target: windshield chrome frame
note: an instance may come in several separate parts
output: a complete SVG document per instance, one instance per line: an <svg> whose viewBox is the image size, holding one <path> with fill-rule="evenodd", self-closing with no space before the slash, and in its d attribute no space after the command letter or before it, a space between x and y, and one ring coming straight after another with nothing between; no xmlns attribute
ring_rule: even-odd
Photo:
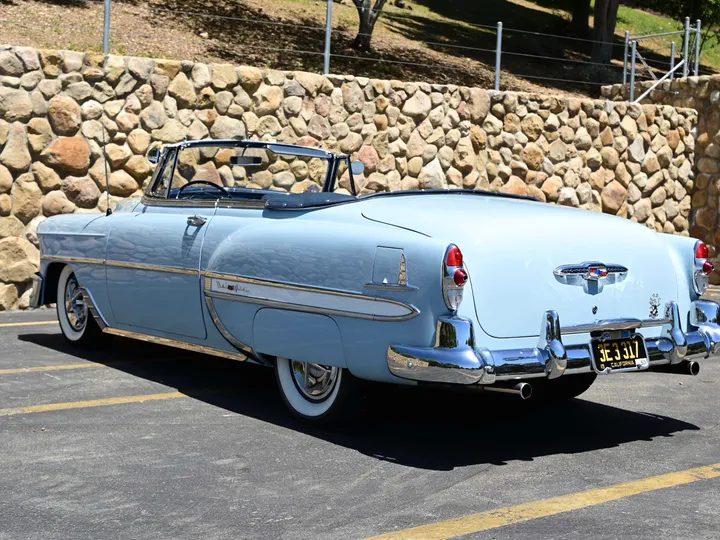
<svg viewBox="0 0 720 540"><path fill-rule="evenodd" d="M346 155L333 153L322 149L283 143L246 140L222 139L215 140L211 139L205 139L196 141L185 141L178 143L168 144L163 147L161 156L155 174L149 183L144 195L149 199L156 201L163 199L169 201L172 184L180 152L186 148L203 147L236 148L256 148L268 150L276 154L324 159L328 161L326 176L321 189L322 192L333 192L338 181L337 176L339 165L342 161L347 160L353 195L357 196L353 174L350 165L350 157ZM160 177L160 172L164 169L168 159L173 159L171 178L171 182L164 197L159 197L153 194Z"/></svg>

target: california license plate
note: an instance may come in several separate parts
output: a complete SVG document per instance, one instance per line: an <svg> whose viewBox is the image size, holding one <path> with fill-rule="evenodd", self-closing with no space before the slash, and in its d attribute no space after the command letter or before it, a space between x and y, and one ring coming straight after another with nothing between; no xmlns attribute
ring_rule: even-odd
<svg viewBox="0 0 720 540"><path fill-rule="evenodd" d="M647 366L648 360L648 355L643 337L639 334L633 334L629 336L617 338L596 338L591 340L591 347L592 355L595 365L597 371L604 372L609 368L611 370L630 370L641 369Z"/></svg>

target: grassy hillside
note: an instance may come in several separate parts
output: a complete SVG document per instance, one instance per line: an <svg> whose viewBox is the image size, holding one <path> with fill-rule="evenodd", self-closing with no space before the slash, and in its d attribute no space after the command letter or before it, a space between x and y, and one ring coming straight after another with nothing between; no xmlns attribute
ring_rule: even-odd
<svg viewBox="0 0 720 540"><path fill-rule="evenodd" d="M588 65L591 43L569 38L569 13L525 0L499 0L484 2L476 0L405 0L406 8L395 6L396 0L390 0L375 29L372 54L360 54L349 47L357 28L357 12L352 6L334 2L332 72L368 76L492 87L494 76L494 51L496 38L494 26L499 19L505 24L502 89L598 95L600 85L621 81L622 40L626 29L638 34L676 29L679 24L663 17L622 6L619 14L614 66ZM132 0L114 1L112 11L111 51L121 54L242 63L285 69L322 70L326 5L324 0ZM11 44L82 50L101 50L103 5L99 1L61 0L0 0L0 41ZM652 65L668 65L669 39L659 39L643 43L642 53ZM710 72L720 67L720 47L715 46L703 54L703 69Z"/></svg>

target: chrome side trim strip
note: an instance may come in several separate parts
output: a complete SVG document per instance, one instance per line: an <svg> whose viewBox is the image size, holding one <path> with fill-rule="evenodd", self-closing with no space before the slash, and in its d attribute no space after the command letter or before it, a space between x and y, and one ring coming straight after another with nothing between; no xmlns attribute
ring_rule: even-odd
<svg viewBox="0 0 720 540"><path fill-rule="evenodd" d="M303 286L211 272L205 272L204 290L206 295L214 298L251 303L291 310L380 321L402 321L416 317L420 312L415 306L398 301L342 291ZM340 297L346 299L348 304L355 304L355 309L341 309L337 307L331 307L332 301L327 297ZM290 295L285 294L281 291L292 291L299 294ZM400 309L396 315L387 312ZM229 282L239 285L232 288ZM246 286L255 286L254 291Z"/></svg>
<svg viewBox="0 0 720 540"><path fill-rule="evenodd" d="M418 290L418 286L395 284L391 284L375 283L371 282L365 284L364 287L368 289L377 290L382 290L396 292L409 292Z"/></svg>
<svg viewBox="0 0 720 540"><path fill-rule="evenodd" d="M210 296L206 295L205 299L209 314L215 326L222 336L233 346L237 349L246 353L252 354L252 349L235 338L227 329L220 319L215 308L213 298Z"/></svg>
<svg viewBox="0 0 720 540"><path fill-rule="evenodd" d="M64 232L55 231L51 232L46 232L39 235L40 236L69 236L90 237L103 238L107 236L106 233L88 233L68 232Z"/></svg>
<svg viewBox="0 0 720 540"><path fill-rule="evenodd" d="M72 264L84 264L103 265L107 267L115 267L149 271L163 272L199 276L199 271L197 270L150 264L98 259L75 257L49 256L43 255L41 259L48 262L62 262Z"/></svg>
<svg viewBox="0 0 720 540"><path fill-rule="evenodd" d="M42 255L41 260L48 262L59 262L81 264L104 265L105 261L101 259L78 257L68 257L58 256Z"/></svg>
<svg viewBox="0 0 720 540"><path fill-rule="evenodd" d="M189 275L193 275L197 276L199 274L198 270L188 269L166 266L141 263L133 263L121 261L107 260L104 264L109 267L115 267L139 270L144 271L151 271L172 273Z"/></svg>
<svg viewBox="0 0 720 540"><path fill-rule="evenodd" d="M151 343L163 345L220 357L234 360L243 361L247 360L247 356L241 353L230 352L199 345L193 344L171 339L154 336L115 328L108 327L102 330L107 334L134 339Z"/></svg>

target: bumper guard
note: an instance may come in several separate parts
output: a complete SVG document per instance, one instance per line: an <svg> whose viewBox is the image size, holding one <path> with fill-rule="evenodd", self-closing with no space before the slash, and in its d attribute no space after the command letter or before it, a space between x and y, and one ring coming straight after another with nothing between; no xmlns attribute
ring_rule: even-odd
<svg viewBox="0 0 720 540"><path fill-rule="evenodd" d="M692 303L689 321L694 330L683 333L678 307L675 302L667 303L664 319L616 319L581 325L562 327L557 312L548 310L543 316L538 346L533 348L496 350L476 347L472 321L455 316L440 317L437 326L435 345L431 347L416 347L401 345L391 345L388 350L388 367L393 374L402 378L426 382L458 384L491 384L501 381L511 381L543 377L553 379L565 374L587 373L594 371L589 345L565 346L562 342L562 335L619 330L635 330L639 328L665 326L662 337L645 339L649 359L638 367L642 370L667 365L675 365L687 360L701 356L706 358L720 350L720 305L714 302L698 300ZM621 371L607 369L605 373Z"/></svg>

